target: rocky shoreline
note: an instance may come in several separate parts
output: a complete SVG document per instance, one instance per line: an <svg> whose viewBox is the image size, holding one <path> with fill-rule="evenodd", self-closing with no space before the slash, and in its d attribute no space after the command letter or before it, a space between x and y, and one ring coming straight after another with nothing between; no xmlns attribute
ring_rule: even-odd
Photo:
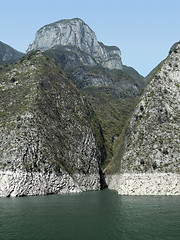
<svg viewBox="0 0 180 240"><path fill-rule="evenodd" d="M125 174L120 174L110 175L106 176L106 181L108 185L109 189L115 190L121 195L180 195L180 174L176 173L137 173L139 174L131 173L123 173Z"/></svg>
<svg viewBox="0 0 180 240"><path fill-rule="evenodd" d="M71 176L66 173L57 174L53 172L45 174L40 172L36 172L14 171L16 172L10 171L0 171L0 197L17 197L22 196L45 195L53 194L74 193L78 193L83 191L96 190L100 190L100 176L97 174L91 174L87 175L79 174L75 174Z"/></svg>
<svg viewBox="0 0 180 240"><path fill-rule="evenodd" d="M43 195L56 194L79 193L85 191L96 190L100 190L100 180L97 174L82 175L84 174L75 174L71 176L66 173L62 173L58 175L54 172L45 174L40 172L36 172L12 171L0 171L0 197L9 197L32 196ZM180 195L180 174L176 173L124 173L122 174L107 175L105 179L109 189L117 191L121 195Z"/></svg>

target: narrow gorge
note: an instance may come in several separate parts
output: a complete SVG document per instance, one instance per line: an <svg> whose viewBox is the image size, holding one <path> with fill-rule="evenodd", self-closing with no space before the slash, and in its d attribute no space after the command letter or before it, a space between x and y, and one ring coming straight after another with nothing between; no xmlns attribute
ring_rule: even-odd
<svg viewBox="0 0 180 240"><path fill-rule="evenodd" d="M180 195L180 79L180 43L173 44L168 56L146 79L134 69L123 65L119 48L115 46L107 46L97 40L95 33L85 22L78 18L61 20L43 27L36 32L34 41L29 46L25 55L0 42L0 182L0 196L19 196L70 193L94 190L99 190L107 186L122 195Z"/></svg>

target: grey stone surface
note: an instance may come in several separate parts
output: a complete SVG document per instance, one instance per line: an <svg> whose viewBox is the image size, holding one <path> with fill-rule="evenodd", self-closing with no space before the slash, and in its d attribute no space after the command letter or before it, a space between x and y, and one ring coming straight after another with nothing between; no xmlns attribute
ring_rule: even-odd
<svg viewBox="0 0 180 240"><path fill-rule="evenodd" d="M125 151L121 163L121 172L133 172L131 173L140 172L175 172L180 173L180 59L180 44L178 44L175 51L172 52L162 64L152 80L146 89L130 121L129 127L127 129L125 139Z"/></svg>
<svg viewBox="0 0 180 240"><path fill-rule="evenodd" d="M28 172L20 170L15 170L13 171L0 171L0 197L16 197L20 196L41 195L55 194L72 193L76 193L84 191L92 190L96 190L100 188L99 179L99 174L88 174L90 175L82 174L76 174L71 176L66 172L60 174L56 174L55 172L50 173L32 172Z"/></svg>
<svg viewBox="0 0 180 240"><path fill-rule="evenodd" d="M121 195L180 195L180 174L174 173L123 173L125 174L120 174L108 176L106 178L107 183L109 188L117 191Z"/></svg>

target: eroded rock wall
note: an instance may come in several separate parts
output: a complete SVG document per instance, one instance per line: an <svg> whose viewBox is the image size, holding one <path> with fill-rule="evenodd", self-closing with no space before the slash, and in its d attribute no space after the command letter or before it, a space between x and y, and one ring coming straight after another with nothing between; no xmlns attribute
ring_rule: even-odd
<svg viewBox="0 0 180 240"><path fill-rule="evenodd" d="M0 171L0 197L11 197L37 195L59 194L68 193L78 193L84 191L92 190L96 190L100 188L100 183L99 174L77 174L71 175L66 172L58 174L52 171L48 173L38 172L29 172L17 169L13 171Z"/></svg>

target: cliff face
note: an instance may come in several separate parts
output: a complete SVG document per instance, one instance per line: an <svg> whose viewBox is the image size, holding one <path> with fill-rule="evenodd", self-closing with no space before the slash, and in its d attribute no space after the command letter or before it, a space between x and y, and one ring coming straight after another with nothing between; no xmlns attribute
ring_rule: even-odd
<svg viewBox="0 0 180 240"><path fill-rule="evenodd" d="M120 50L116 47L109 47L97 41L96 34L80 19L76 18L74 19L66 20L62 20L45 26L38 30L36 34L34 42L30 45L27 51L31 51L37 49L44 51L48 50L56 46L62 46L66 48L64 49L70 52L72 47L76 47L77 52L76 53L76 57L80 57L79 58L83 64L94 65L100 65L112 69L122 69L121 55ZM72 50L75 51L75 48Z"/></svg>
<svg viewBox="0 0 180 240"><path fill-rule="evenodd" d="M178 44L162 64L147 88L131 119L126 138L126 148L124 156L121 162L121 172L145 172L149 171L152 172L156 171L163 172L180 172L180 148L179 144L180 134L180 87L180 63L179 59L180 55L180 44Z"/></svg>
<svg viewBox="0 0 180 240"><path fill-rule="evenodd" d="M13 62L19 59L24 56L24 54L20 52L19 52L8 45L0 41L0 64L5 64L11 62Z"/></svg>
<svg viewBox="0 0 180 240"><path fill-rule="evenodd" d="M100 170L99 165L102 158L101 152L96 141L94 132L100 132L98 123L95 118L94 114L84 98L65 75L48 59L39 51L34 53L29 54L17 63L4 68L0 73L0 126L1 130L0 141L0 196L10 196L33 195L67 192L74 192L100 189ZM104 140L99 135L99 142Z"/></svg>
<svg viewBox="0 0 180 240"><path fill-rule="evenodd" d="M119 190L120 193L128 193L128 188L130 194L156 194L180 194L179 180L180 166L180 100L180 43L177 43L171 48L169 56L161 64L154 74L154 76L147 87L130 121L129 125L124 132L124 152L120 151L115 160L120 162L120 169L121 173L119 177L120 181L115 188ZM127 184L129 180L129 187ZM134 190L132 186L135 186Z"/></svg>

